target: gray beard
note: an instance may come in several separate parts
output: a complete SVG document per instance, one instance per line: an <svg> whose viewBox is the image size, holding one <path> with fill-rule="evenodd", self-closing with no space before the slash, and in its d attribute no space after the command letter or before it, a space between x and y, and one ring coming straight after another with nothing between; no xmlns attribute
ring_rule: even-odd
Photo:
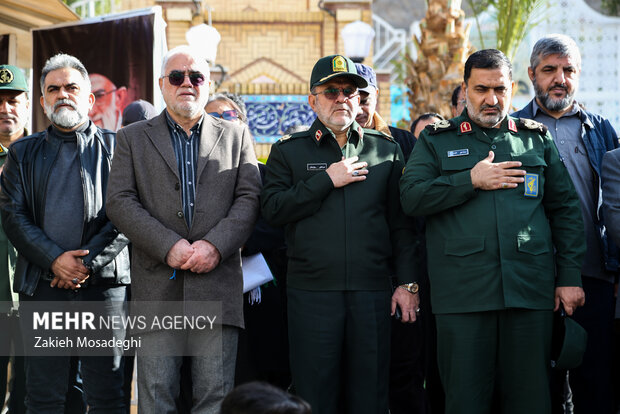
<svg viewBox="0 0 620 414"><path fill-rule="evenodd" d="M66 129L71 129L85 122L88 118L87 112L81 111L79 107L70 101L62 100L52 106L45 103L45 107L48 118L53 124ZM71 109L64 107L57 111L55 111L55 107L62 104L67 104L71 105L73 109Z"/></svg>
<svg viewBox="0 0 620 414"><path fill-rule="evenodd" d="M553 112L558 112L566 110L570 106L571 106L574 100L574 93L567 93L565 97L560 99L555 99L549 96L549 93L542 90L534 80L534 85L535 89L536 97L539 103L546 109Z"/></svg>

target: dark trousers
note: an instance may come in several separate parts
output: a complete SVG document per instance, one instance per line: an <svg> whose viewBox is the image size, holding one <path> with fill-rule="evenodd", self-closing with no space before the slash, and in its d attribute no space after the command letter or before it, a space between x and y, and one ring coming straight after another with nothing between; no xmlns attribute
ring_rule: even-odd
<svg viewBox="0 0 620 414"><path fill-rule="evenodd" d="M549 414L551 410L549 387L550 350L553 315L551 311L541 311L510 309L507 310L456 314L441 314L436 316L438 339L438 353L439 369L446 396L446 414ZM492 410L493 397L496 393L500 406L499 410Z"/></svg>
<svg viewBox="0 0 620 414"><path fill-rule="evenodd" d="M23 354L23 349L19 319L16 314L8 315L3 312L0 316L0 347L1 351L0 360L0 390L2 390L2 397L0 407L4 405L4 392L7 388L7 371L10 358L11 346L16 351L12 361L11 380L8 388L10 393L10 397L7 405L10 414L21 414L25 412L25 407L24 403L25 395L24 357L19 354Z"/></svg>
<svg viewBox="0 0 620 414"><path fill-rule="evenodd" d="M611 370L612 364L614 301L614 287L612 283L597 279L583 276L582 281L586 299L584 306L577 309L572 317L588 332L588 341L581 366L569 371L569 381L573 397L574 410L575 414L612 414Z"/></svg>
<svg viewBox="0 0 620 414"><path fill-rule="evenodd" d="M298 394L311 404L313 414L380 414L388 412L389 351L390 341L390 304L391 296L389 291L308 291L288 287L288 319L291 367L293 382Z"/></svg>
<svg viewBox="0 0 620 414"><path fill-rule="evenodd" d="M425 380L424 357L424 351L423 322L420 314L414 324L406 324L392 318L391 337L390 380L389 391L389 406L391 414L428 414L428 404L424 384Z"/></svg>
<svg viewBox="0 0 620 414"><path fill-rule="evenodd" d="M71 356L25 356L26 382L26 406L28 414L61 414L65 412L66 399L71 377ZM123 395L123 365L121 356L90 356L80 358L80 370L86 399L90 413L125 414L125 405ZM125 287L90 286L74 292L64 289L50 288L49 283L41 280L33 296L20 295L20 302L39 301L123 301L126 297ZM31 323L22 319L22 330L25 342L33 336Z"/></svg>

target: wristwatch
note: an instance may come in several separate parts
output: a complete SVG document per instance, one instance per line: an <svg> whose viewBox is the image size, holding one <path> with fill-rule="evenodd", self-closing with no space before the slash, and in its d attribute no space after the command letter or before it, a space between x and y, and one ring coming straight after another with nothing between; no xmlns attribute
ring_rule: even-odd
<svg viewBox="0 0 620 414"><path fill-rule="evenodd" d="M414 282L411 283L405 284L404 284L397 286L400 288L404 289L413 294L415 294L419 292L419 287L418 283Z"/></svg>

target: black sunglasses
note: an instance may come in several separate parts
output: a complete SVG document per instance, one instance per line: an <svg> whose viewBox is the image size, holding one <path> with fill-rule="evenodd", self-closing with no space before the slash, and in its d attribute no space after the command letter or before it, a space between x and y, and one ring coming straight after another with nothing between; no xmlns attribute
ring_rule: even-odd
<svg viewBox="0 0 620 414"><path fill-rule="evenodd" d="M323 94L327 99L332 100L336 100L339 96L342 91L345 98L349 99L354 97L358 95L358 89L349 87L342 88L338 88L332 87L333 88L328 88L320 92L313 93L313 95Z"/></svg>
<svg viewBox="0 0 620 414"><path fill-rule="evenodd" d="M226 120L231 121L238 119L238 115L237 111L233 109L234 110L230 110L224 111L221 114L217 112L210 112L207 114L217 118L222 118Z"/></svg>
<svg viewBox="0 0 620 414"><path fill-rule="evenodd" d="M205 83L205 77L202 73L198 72L189 72L189 73L178 71L173 71L168 75L163 77L167 77L171 85L175 86L179 86L183 84L186 75L188 76L191 83L194 87L200 86Z"/></svg>

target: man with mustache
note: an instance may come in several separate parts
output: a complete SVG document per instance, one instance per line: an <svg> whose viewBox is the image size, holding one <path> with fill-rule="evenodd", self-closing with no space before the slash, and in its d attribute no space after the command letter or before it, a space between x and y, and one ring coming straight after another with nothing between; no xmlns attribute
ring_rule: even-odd
<svg viewBox="0 0 620 414"><path fill-rule="evenodd" d="M122 117L123 111L127 104L128 91L125 86L117 86L107 77L98 73L91 73L89 76L95 98L95 103L89 113L89 117L98 127L116 132L122 125Z"/></svg>
<svg viewBox="0 0 620 414"><path fill-rule="evenodd" d="M417 141L400 183L402 205L406 214L426 217L426 235L432 307L436 317L438 366L446 397L445 414L476 414L496 412L504 414L549 414L551 405L548 387L553 313L562 304L569 315L583 303L580 269L585 247L578 197L550 135L541 123L508 116L513 87L511 63L501 51L491 49L474 52L466 61L462 86L466 97L466 108L458 117L427 126ZM501 407L492 412L494 395Z"/></svg>
<svg viewBox="0 0 620 414"><path fill-rule="evenodd" d="M528 72L537 96L525 107L513 115L536 120L547 125L579 196L587 244L587 250L581 271L586 300L584 306L576 311L572 317L588 331L588 343L582 365L570 371L569 378L576 413L596 413L607 414L612 412L611 369L613 335L612 330L614 310L614 282L618 268L618 248L606 234L602 215L598 214L601 186L601 166L603 155L608 151L618 147L617 135L609 121L580 107L574 96L578 89L581 66L581 56L576 43L567 35L553 34L539 39L532 50ZM562 387L566 372L553 375L559 380L558 390L554 394L554 410L562 411Z"/></svg>
<svg viewBox="0 0 620 414"><path fill-rule="evenodd" d="M362 128L356 121L360 103L359 88L367 88L368 82L359 74L352 60L340 55L330 55L318 60L312 69L308 102L318 117L309 130L286 136L273 145L268 160L261 201L263 216L272 224L285 227L288 255L287 288L291 370L297 393L310 403L314 414L357 413L388 413L390 317L400 307L403 322L414 323L419 312L417 242L412 223L404 215L398 201L398 182L404 165L402 150L392 138L376 130ZM392 294L392 275L398 282Z"/></svg>
<svg viewBox="0 0 620 414"><path fill-rule="evenodd" d="M243 328L243 286L240 249L251 234L258 215L260 179L251 136L247 126L207 115L204 109L209 97L210 75L208 62L199 52L187 46L178 46L164 55L159 84L166 106L161 114L149 120L131 124L118 131L118 143L108 188L107 211L110 218L132 241L132 301L176 302L185 305L194 302L205 308L209 302L221 304L213 330L189 329L175 333L164 329L153 329L142 335L144 343L154 344L163 350L157 354L137 353L139 402L138 411L143 414L176 412L175 400L179 397L181 369L186 354L192 381L192 413L217 413L222 400L233 387L239 328Z"/></svg>
<svg viewBox="0 0 620 414"><path fill-rule="evenodd" d="M45 130L11 144L1 180L0 209L5 233L18 252L13 290L19 292L21 324L26 350L26 407L28 413L64 413L70 370L70 348L44 349L38 352L34 349L35 335L42 335L41 331L33 331L32 316L22 313L41 301L56 302L59 310L65 304L87 302L89 309L101 309L103 317L122 316L111 307L113 302L124 302L129 277L128 241L106 217L104 199L112 157L115 147L115 133L97 128L88 118L88 112L94 102L87 71L77 58L62 53L50 58L43 67L40 83L42 93L41 104L52 125ZM80 351L81 369L87 403L92 411L124 414L122 359L120 355L84 356ZM123 339L124 331L120 329L115 332L115 339Z"/></svg>

